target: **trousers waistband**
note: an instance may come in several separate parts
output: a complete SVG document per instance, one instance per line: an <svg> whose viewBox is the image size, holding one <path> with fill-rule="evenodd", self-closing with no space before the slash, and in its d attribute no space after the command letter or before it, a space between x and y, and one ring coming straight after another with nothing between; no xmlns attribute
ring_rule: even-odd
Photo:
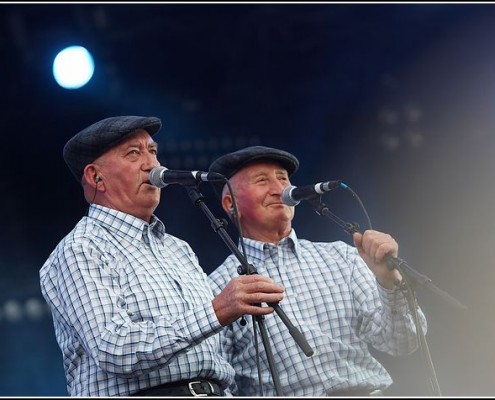
<svg viewBox="0 0 495 400"><path fill-rule="evenodd" d="M341 397L350 396L360 397L377 396L384 396L384 392L382 390L376 389L375 390L371 389L341 389L343 390L338 390L329 392L328 391L327 396L332 397L336 397L343 396Z"/></svg>
<svg viewBox="0 0 495 400"><path fill-rule="evenodd" d="M163 384L147 389L141 390L131 395L134 396L191 396L196 397L219 396L225 396L225 392L217 382L211 380L199 379L193 379L191 380L186 380Z"/></svg>

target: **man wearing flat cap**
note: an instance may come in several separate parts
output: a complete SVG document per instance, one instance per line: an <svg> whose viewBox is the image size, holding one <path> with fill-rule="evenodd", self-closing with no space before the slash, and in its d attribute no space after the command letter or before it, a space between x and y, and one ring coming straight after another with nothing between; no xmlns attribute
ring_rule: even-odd
<svg viewBox="0 0 495 400"><path fill-rule="evenodd" d="M222 208L240 225L243 236L239 247L245 249L247 260L259 275L267 276L284 285L287 294L280 305L289 319L305 337L314 354L308 357L295 341L284 322L275 315L267 317L264 322L273 354L273 363L281 386L274 385L268 359L263 349L257 351L252 319L242 319L229 324L221 333L222 353L235 369L237 388L233 395L248 396L361 396L380 395L392 382L390 375L369 351L368 346L391 355L405 355L417 350L416 328L405 295L401 290L401 275L396 269L390 271L384 260L385 255L397 257L398 245L390 235L372 230L353 234L354 247L341 241L318 243L299 238L292 226L294 207L286 205L281 201L281 193L290 183L290 177L299 169L299 161L295 156L283 150L261 146L252 146L221 156L211 164L209 171L223 174L230 180L233 196L227 185L217 184L214 189L221 199ZM231 278L238 275L239 261L231 254L209 277L214 293L219 293ZM426 328L426 319L419 309L423 332Z"/></svg>
<svg viewBox="0 0 495 400"><path fill-rule="evenodd" d="M163 223L153 214L160 201L160 189L149 182L150 170L160 165L157 158L157 144L152 137L161 129L161 120L155 117L117 116L101 120L82 130L69 140L63 150L63 156L76 181L82 185L85 198L89 204L88 212L58 244L40 270L41 291L52 312L56 338L62 352L68 392L71 396L228 396L235 387L233 367L219 354L219 333L222 328L245 314L264 315L274 312L271 307L258 306L260 301L270 303L282 300L284 288L267 277L245 276L233 279L215 298L193 251L187 243L167 233Z"/></svg>

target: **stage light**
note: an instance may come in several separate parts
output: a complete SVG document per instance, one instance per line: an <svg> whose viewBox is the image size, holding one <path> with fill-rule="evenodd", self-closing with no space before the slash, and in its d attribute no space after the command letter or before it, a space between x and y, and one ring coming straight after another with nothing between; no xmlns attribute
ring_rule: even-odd
<svg viewBox="0 0 495 400"><path fill-rule="evenodd" d="M62 87L66 89L78 89L85 85L91 78L94 72L94 63L92 55L83 46L71 46L60 51L53 61L53 75L57 83Z"/></svg>

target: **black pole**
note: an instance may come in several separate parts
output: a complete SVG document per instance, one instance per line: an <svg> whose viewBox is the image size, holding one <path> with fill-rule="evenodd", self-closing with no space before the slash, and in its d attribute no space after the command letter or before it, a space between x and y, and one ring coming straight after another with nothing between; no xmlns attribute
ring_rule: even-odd
<svg viewBox="0 0 495 400"><path fill-rule="evenodd" d="M240 251L226 231L224 221L215 217L204 202L204 198L199 190L198 185L189 185L185 187L194 205L202 209L202 210L210 221L212 229L221 236L224 242L241 263L238 269L239 274L256 274L257 272ZM277 303L267 303L279 316L288 329L293 338L303 351L306 356L312 356L314 352L305 338L295 326L291 323L289 319ZM255 319L258 323L264 346L266 352L271 373L274 385L278 396L282 396L282 391L271 349L263 318L256 317Z"/></svg>
<svg viewBox="0 0 495 400"><path fill-rule="evenodd" d="M430 290L438 296L449 303L455 308L462 310L466 310L468 308L446 292L434 285L431 279L410 267L404 260L397 257L387 257L386 260L387 266L389 270L398 269L402 275L407 275L412 283L416 285L420 285ZM317 214L325 216L331 219L344 229L345 232L352 236L353 233L360 232L358 224L345 222L337 216L331 212L318 196L309 201Z"/></svg>
<svg viewBox="0 0 495 400"><path fill-rule="evenodd" d="M434 395L441 396L441 392L427 342L422 328L417 310L417 300L415 294L415 288L418 283L428 288L455 307L463 310L467 308L447 293L437 288L430 279L411 268L404 260L396 257L387 257L386 262L389 270L397 269L403 278L403 282L400 289L405 295L415 323L420 348L428 368L430 382ZM347 223L331 212L325 204L321 200L321 196L317 196L309 200L309 201L316 213L320 215L326 216L335 222L340 226L351 236L355 233L359 233L359 226L356 224Z"/></svg>

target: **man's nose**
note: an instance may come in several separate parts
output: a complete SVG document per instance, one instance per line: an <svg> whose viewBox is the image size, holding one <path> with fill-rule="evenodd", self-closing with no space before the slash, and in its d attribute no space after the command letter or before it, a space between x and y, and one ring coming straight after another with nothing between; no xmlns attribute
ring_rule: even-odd
<svg viewBox="0 0 495 400"><path fill-rule="evenodd" d="M146 169L152 169L161 165L157 158L156 154L149 152L147 152L146 155L145 161L145 165Z"/></svg>
<svg viewBox="0 0 495 400"><path fill-rule="evenodd" d="M283 190L287 185L286 183L279 180L280 179L276 179L274 180L273 180L270 186L271 191L275 193L280 195Z"/></svg>

